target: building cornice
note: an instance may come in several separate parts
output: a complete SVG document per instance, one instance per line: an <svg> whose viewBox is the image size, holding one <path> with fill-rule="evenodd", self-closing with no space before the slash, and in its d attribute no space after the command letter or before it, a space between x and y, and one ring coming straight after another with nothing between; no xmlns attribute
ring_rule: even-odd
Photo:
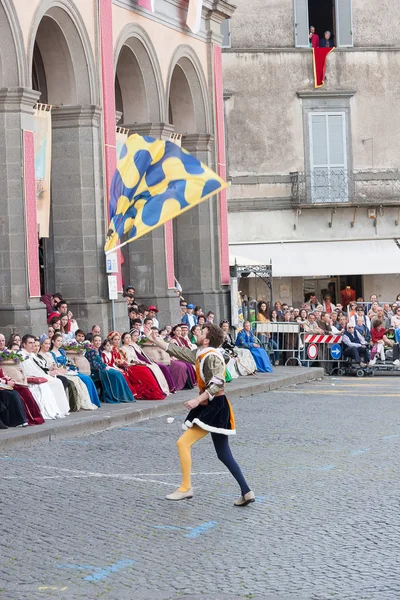
<svg viewBox="0 0 400 600"><path fill-rule="evenodd" d="M308 48L285 47L257 48L238 48L233 47L229 48L223 48L223 53L234 54L263 54L286 53L309 53L312 51ZM335 53L350 52L400 52L400 47L388 47L382 46L376 47L370 46L372 47L351 47L335 48Z"/></svg>
<svg viewBox="0 0 400 600"><path fill-rule="evenodd" d="M226 0L203 0L201 30L196 34L192 33L185 23L186 19L182 19L182 4L181 0L156 0L155 5L155 12L153 13L137 5L137 0L112 0L113 4L122 8L136 13L169 28L194 38L199 39L205 42L213 42L220 45L222 41L222 37L210 28L208 21L212 21L218 25L227 18L231 17L237 7ZM165 5L169 5L169 10L165 10Z"/></svg>
<svg viewBox="0 0 400 600"><path fill-rule="evenodd" d="M357 92L354 90L307 90L301 91L301 90L296 92L297 96L302 99L307 99L328 98L348 98L354 96Z"/></svg>

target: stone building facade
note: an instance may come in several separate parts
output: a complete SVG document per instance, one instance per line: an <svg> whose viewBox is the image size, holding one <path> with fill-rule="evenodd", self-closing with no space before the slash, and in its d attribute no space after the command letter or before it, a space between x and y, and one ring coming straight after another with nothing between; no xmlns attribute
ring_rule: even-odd
<svg viewBox="0 0 400 600"><path fill-rule="evenodd" d="M187 3L176 0L156 0L154 13L142 8L133 0L0 0L0 209L0 329L44 330L45 312L39 298L41 293L62 292L82 328L98 321L106 331L111 325L103 247L107 228L107 196L116 161L116 124L128 131L168 139L172 133L181 134L183 146L222 174L224 165L222 77L221 58L221 22L233 13L234 7L225 0L204 0L200 30L195 36L186 25ZM176 220L126 247L119 284L134 284L140 300L157 303L166 322L177 316L178 308L174 279L178 278L187 299L223 314L228 303L229 275L226 198L222 196L205 202ZM38 253L34 159L34 105L39 102L51 106L52 154L50 237L43 241L39 260ZM116 303L117 326L126 327L125 303L121 300Z"/></svg>
<svg viewBox="0 0 400 600"><path fill-rule="evenodd" d="M276 0L272 2L238 0L223 58L228 157L228 173L232 183L229 194L230 262L247 265L272 263L274 276L274 298L298 305L307 293L323 294L328 289L339 299L341 290L349 285L360 296L367 297L376 292L382 300L394 300L400 291L400 60L400 4L395 0ZM329 29L336 49L328 55L325 86L315 90L312 54L307 42L310 25L315 26L321 39ZM262 281L249 278L240 287L251 296L269 299L269 292Z"/></svg>

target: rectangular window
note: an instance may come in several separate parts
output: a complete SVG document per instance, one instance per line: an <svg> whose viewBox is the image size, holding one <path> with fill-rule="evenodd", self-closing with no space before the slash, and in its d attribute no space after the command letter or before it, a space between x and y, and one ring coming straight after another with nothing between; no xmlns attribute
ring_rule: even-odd
<svg viewBox="0 0 400 600"><path fill-rule="evenodd" d="M222 48L230 48L231 46L231 33L230 28L231 20L229 19L225 19L221 24L221 34L223 35Z"/></svg>
<svg viewBox="0 0 400 600"><path fill-rule="evenodd" d="M309 35L310 27L314 27L316 33L320 40L320 45L324 45L325 33L327 31L331 32L330 43L337 47L346 47L353 46L352 21L352 0L294 0L295 34L295 47L310 47L310 42Z"/></svg>
<svg viewBox="0 0 400 600"><path fill-rule="evenodd" d="M346 114L342 112L309 112L310 167L310 172L307 177L307 190L312 202L318 203L331 202L347 202L349 198L349 190L346 134Z"/></svg>

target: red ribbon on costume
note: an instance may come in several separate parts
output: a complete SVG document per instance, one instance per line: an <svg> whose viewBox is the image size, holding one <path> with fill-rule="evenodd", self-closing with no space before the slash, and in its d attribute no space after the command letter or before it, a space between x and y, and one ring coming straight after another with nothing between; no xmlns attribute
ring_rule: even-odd
<svg viewBox="0 0 400 600"><path fill-rule="evenodd" d="M323 87L325 78L326 68L326 63L328 54L334 50L334 48L313 48L313 56L314 76L315 88Z"/></svg>

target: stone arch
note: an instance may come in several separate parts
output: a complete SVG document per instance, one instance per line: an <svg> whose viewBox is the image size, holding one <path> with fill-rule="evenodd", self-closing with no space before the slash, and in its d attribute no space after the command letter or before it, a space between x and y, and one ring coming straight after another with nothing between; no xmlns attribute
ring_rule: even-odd
<svg viewBox="0 0 400 600"><path fill-rule="evenodd" d="M176 131L183 134L190 133L209 133L211 126L211 116L206 79L199 59L194 50L189 45L182 45L177 48L172 59L167 80L167 93L169 112L169 119L175 126Z"/></svg>
<svg viewBox="0 0 400 600"><path fill-rule="evenodd" d="M77 104L88 105L99 104L99 83L97 78L94 58L88 34L81 16L71 0L42 0L35 14L30 33L28 51L28 64L35 68L35 63L41 63L45 73L47 97L40 100L53 104L73 105ZM32 86L32 68L29 75Z"/></svg>
<svg viewBox="0 0 400 600"><path fill-rule="evenodd" d="M115 62L116 100L117 110L123 113L122 121L126 124L130 124L142 122L160 122L165 120L166 113L161 70L156 52L150 38L144 29L136 24L130 23L124 27L118 39L115 50Z"/></svg>
<svg viewBox="0 0 400 600"><path fill-rule="evenodd" d="M20 26L13 2L10 0L0 0L0 22L1 26L0 37L0 87L25 87L27 80L27 66L24 49L22 32Z"/></svg>

